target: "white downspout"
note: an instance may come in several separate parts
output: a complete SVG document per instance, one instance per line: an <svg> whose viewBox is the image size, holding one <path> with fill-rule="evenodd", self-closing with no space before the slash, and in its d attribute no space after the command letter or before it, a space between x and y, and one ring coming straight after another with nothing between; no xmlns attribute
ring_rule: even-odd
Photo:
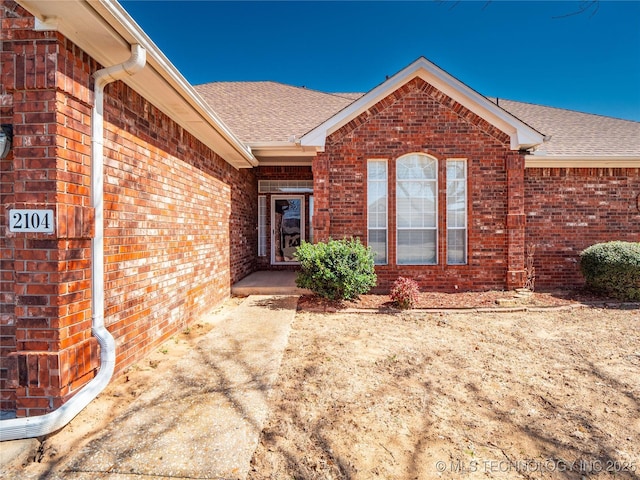
<svg viewBox="0 0 640 480"><path fill-rule="evenodd" d="M0 421L0 441L38 437L57 431L67 424L94 399L109 383L114 372L116 355L116 347L114 339L105 327L104 320L104 240L103 189L103 113L104 89L107 84L134 74L141 70L146 62L146 49L135 43L131 48L131 57L124 63L102 69L94 73L95 84L94 89L94 108L92 114L92 147L91 198L92 206L95 210L95 233L92 242L92 333L96 338L100 346L100 368L98 373L84 388L58 409L50 413L41 416L10 419Z"/></svg>

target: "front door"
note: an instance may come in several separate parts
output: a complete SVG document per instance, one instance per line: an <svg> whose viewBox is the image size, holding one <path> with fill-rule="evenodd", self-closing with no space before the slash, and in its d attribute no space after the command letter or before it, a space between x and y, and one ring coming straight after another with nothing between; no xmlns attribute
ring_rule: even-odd
<svg viewBox="0 0 640 480"><path fill-rule="evenodd" d="M271 224L272 230L271 247L271 256L272 264L284 264L297 263L294 255L296 250L304 239L305 228L304 207L304 196L274 196L271 197Z"/></svg>

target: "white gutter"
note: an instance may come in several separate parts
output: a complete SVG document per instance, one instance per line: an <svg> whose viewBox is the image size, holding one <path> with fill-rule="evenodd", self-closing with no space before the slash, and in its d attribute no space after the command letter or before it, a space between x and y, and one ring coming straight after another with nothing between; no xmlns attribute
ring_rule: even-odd
<svg viewBox="0 0 640 480"><path fill-rule="evenodd" d="M101 65L115 65L129 54L130 45L139 44L145 49L147 58L145 68L134 76L122 80L136 92L144 92L145 99L160 110L210 149L235 168L249 168L259 164L250 149L224 124L214 111L201 97L158 47L119 3L115 0L17 0L19 4L39 19L37 28L54 29L75 44Z"/></svg>
<svg viewBox="0 0 640 480"><path fill-rule="evenodd" d="M100 368L98 374L78 393L58 409L45 415L4 420L0 422L0 441L38 437L52 433L62 428L87 406L109 383L114 371L116 360L116 348L115 341L104 325L104 249L103 196L103 112L104 88L109 83L134 74L141 70L146 62L146 50L135 43L131 48L131 57L126 62L102 69L94 73L95 84L94 91L94 108L92 114L92 201L92 206L95 210L95 231L92 243L92 333L96 338L100 346Z"/></svg>
<svg viewBox="0 0 640 480"><path fill-rule="evenodd" d="M239 159L234 161L226 160L237 168L249 168L257 166L258 162L252 153L250 148L241 141L218 116L170 61L160 50L121 5L117 1L107 0L98 0L100 7L104 8L116 21L112 26L125 40L132 34L136 43L140 43L149 53L149 66L165 77L167 82L187 101L191 108L198 112L198 117L189 119L184 126L188 131L192 131L197 123L203 122L213 127L220 136L242 159L242 164ZM203 142L216 153L222 153L218 145L207 144L207 134ZM103 13L96 3L91 6L100 14ZM135 82L144 82L144 78L140 77L131 82L135 87ZM165 106L153 99L154 106ZM179 123L178 115L170 115ZM124 32L119 28L124 26Z"/></svg>

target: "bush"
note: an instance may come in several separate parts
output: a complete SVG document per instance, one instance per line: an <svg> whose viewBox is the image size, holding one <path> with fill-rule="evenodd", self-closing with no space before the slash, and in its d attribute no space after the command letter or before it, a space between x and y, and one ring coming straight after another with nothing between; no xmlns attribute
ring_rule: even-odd
<svg viewBox="0 0 640 480"><path fill-rule="evenodd" d="M581 253L580 264L581 271L585 278L587 287L596 292L605 294L612 297L624 300L640 300L640 243L614 241L590 246Z"/></svg>
<svg viewBox="0 0 640 480"><path fill-rule="evenodd" d="M398 277L394 283L391 290L390 295L391 300L401 309L410 309L414 307L418 299L419 289L418 284L412 279L404 277Z"/></svg>
<svg viewBox="0 0 640 480"><path fill-rule="evenodd" d="M366 247L357 239L346 239L342 240L330 240L326 243L321 242L314 244L303 242L296 252L296 258L300 262L301 270L296 277L296 283L299 287L309 289L318 295L332 300L347 299L353 299L366 292L376 285L377 279L374 269L374 253L370 248Z"/></svg>

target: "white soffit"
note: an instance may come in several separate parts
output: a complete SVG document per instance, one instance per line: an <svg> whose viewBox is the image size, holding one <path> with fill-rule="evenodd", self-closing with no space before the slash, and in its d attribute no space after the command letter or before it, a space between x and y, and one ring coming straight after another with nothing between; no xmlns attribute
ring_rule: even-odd
<svg viewBox="0 0 640 480"><path fill-rule="evenodd" d="M147 64L142 71L123 80L127 84L236 168L257 166L257 161L250 151L217 116L153 42L117 2L109 0L18 0L21 5L40 20L40 28L44 29L48 25L56 25L58 31L73 42L103 66L118 64L130 57L130 45L139 44L147 50Z"/></svg>
<svg viewBox="0 0 640 480"><path fill-rule="evenodd" d="M279 142L266 142L256 143L249 142L248 144L253 154L257 157L302 157L307 156L312 157L316 155L317 151L316 147L306 147L293 142Z"/></svg>
<svg viewBox="0 0 640 480"><path fill-rule="evenodd" d="M543 143L544 138L542 134L499 107L489 100L427 60L422 57L357 100L346 108L304 135L301 139L302 146L311 146L324 147L326 137L340 128L370 108L388 95L413 79L419 77L471 111L510 136L512 150L528 149Z"/></svg>

